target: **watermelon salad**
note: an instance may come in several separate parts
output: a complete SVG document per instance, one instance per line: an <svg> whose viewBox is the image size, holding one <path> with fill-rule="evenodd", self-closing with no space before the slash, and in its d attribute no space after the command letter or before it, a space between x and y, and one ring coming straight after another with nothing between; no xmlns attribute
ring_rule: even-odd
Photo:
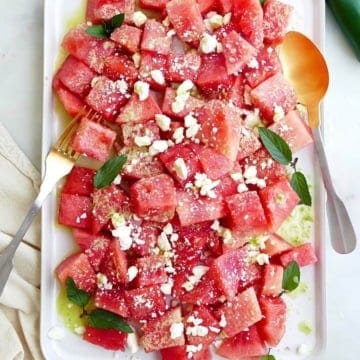
<svg viewBox="0 0 360 360"><path fill-rule="evenodd" d="M318 260L310 241L295 247L276 233L303 200L289 169L296 166L296 159L289 158L290 167L281 161L269 144L285 144L290 155L312 143L306 117L293 88L283 75L278 50L290 24L293 7L278 0L181 0L141 0L135 5L135 0L87 0L86 21L71 29L61 43L68 55L53 78L54 91L68 113L73 117L85 108L94 110L101 115L101 122L83 115L70 145L76 151L105 164L98 171L76 165L67 177L60 193L58 223L71 228L78 250L62 261L56 269L57 276L69 299L83 308L84 327L76 332L86 341L110 350L136 352L139 345L147 352L158 352L160 359L186 359L207 360L215 356L227 359L262 359L281 341L286 329L286 304L283 299L289 270L313 264ZM299 282L299 276L290 273L290 280Z"/></svg>

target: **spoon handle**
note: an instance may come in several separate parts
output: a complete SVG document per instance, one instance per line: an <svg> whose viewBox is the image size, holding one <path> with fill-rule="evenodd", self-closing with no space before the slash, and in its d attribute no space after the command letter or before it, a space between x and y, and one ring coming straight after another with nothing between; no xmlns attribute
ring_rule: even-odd
<svg viewBox="0 0 360 360"><path fill-rule="evenodd" d="M338 196L333 185L324 149L319 127L314 127L313 130L314 141L316 150L325 188L327 192L327 201L326 203L331 242L335 251L342 254L347 254L353 251L356 245L356 235L348 213L342 200Z"/></svg>

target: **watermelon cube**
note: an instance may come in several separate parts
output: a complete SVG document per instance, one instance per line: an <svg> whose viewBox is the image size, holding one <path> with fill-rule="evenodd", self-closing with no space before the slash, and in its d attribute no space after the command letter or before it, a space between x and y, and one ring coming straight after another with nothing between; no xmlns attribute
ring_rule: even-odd
<svg viewBox="0 0 360 360"><path fill-rule="evenodd" d="M237 334L258 322L262 319L262 314L256 294L256 293L253 287L249 287L249 288L240 293L235 297L225 303L217 310L217 314L221 320L219 324L223 323L223 331L227 337L231 337Z"/></svg>
<svg viewBox="0 0 360 360"><path fill-rule="evenodd" d="M237 31L251 44L258 49L263 43L263 10L260 1L254 0L238 0L234 1L233 18L233 22L235 25Z"/></svg>
<svg viewBox="0 0 360 360"><path fill-rule="evenodd" d="M234 74L241 72L246 63L254 56L256 55L256 48L254 47L241 36L240 34L233 30L227 34L227 36L223 38L222 42L223 48L223 53L225 57L226 68L229 75Z"/></svg>
<svg viewBox="0 0 360 360"><path fill-rule="evenodd" d="M149 120L154 119L155 115L161 113L161 111L155 99L151 94L144 100L140 102L138 95L134 93L131 97L127 104L122 108L116 120L116 123L123 123L130 122L134 123L145 122Z"/></svg>
<svg viewBox="0 0 360 360"><path fill-rule="evenodd" d="M208 12L212 10L215 11L216 9L217 4L217 0L197 0L197 2L199 5L200 11L202 15L204 15L208 13Z"/></svg>
<svg viewBox="0 0 360 360"><path fill-rule="evenodd" d="M54 81L60 81L65 87L78 96L83 99L87 95L91 88L91 82L94 77L97 74L86 65L82 62L78 60L73 56L69 55L62 64L55 76Z"/></svg>
<svg viewBox="0 0 360 360"><path fill-rule="evenodd" d="M53 87L58 98L63 105L65 109L70 115L71 117L75 117L82 109L84 105L83 101L76 95L74 94L65 87L60 81L56 81L54 78Z"/></svg>
<svg viewBox="0 0 360 360"><path fill-rule="evenodd" d="M201 65L201 58L199 54L190 52L184 54L172 53L168 54L168 62L167 64L168 70L166 74L168 80L175 82L182 82L188 79L194 82L196 81L199 69Z"/></svg>
<svg viewBox="0 0 360 360"><path fill-rule="evenodd" d="M65 286L67 278L72 278L78 288L87 292L91 293L95 290L96 284L96 275L93 269L90 264L88 259L86 255L82 253L75 253L64 260L60 263L56 269L57 276L62 285Z"/></svg>
<svg viewBox="0 0 360 360"><path fill-rule="evenodd" d="M135 261L135 266L137 267L138 271L137 275L134 281L136 287L143 287L150 286L158 284L166 283L168 277L165 270L166 263L165 262L165 258L161 255L151 255L139 258Z"/></svg>
<svg viewBox="0 0 360 360"><path fill-rule="evenodd" d="M206 221L215 220L223 217L227 214L227 210L224 201L221 199L214 198L202 197L201 198L190 192L178 190L176 195L177 199L177 204L176 211L182 226L186 226L199 223Z"/></svg>
<svg viewBox="0 0 360 360"><path fill-rule="evenodd" d="M60 197L60 201L58 219L59 224L79 228L90 228L92 221L92 216L91 212L92 202L90 197L73 194L62 193Z"/></svg>
<svg viewBox="0 0 360 360"><path fill-rule="evenodd" d="M140 0L139 3L140 7L145 9L154 10L161 11L159 10L164 10L167 2L169 1L167 0Z"/></svg>
<svg viewBox="0 0 360 360"><path fill-rule="evenodd" d="M239 161L251 155L262 147L262 145L256 133L250 128L245 127L247 126L241 126L240 129L240 137L238 151L237 156L237 160Z"/></svg>
<svg viewBox="0 0 360 360"><path fill-rule="evenodd" d="M93 218L92 229L93 233L96 234L107 224L111 217L115 213L121 213L129 209L129 198L122 189L113 184L110 185L110 186L95 190L92 197L93 202L92 211Z"/></svg>
<svg viewBox="0 0 360 360"><path fill-rule="evenodd" d="M274 45L280 44L284 37L287 31L290 24L291 18L294 8L290 5L278 0L267 0L263 6L264 14L264 42L269 44Z"/></svg>
<svg viewBox="0 0 360 360"><path fill-rule="evenodd" d="M134 26L128 25L123 23L122 26L114 30L111 35L111 40L112 40L123 48L123 49L132 53L138 52L140 48L140 43L142 34L142 30Z"/></svg>
<svg viewBox="0 0 360 360"><path fill-rule="evenodd" d="M222 177L232 170L233 166L234 166L232 162L225 156L215 151L211 148L207 147L201 147L198 155L202 167L208 178L213 179L211 180L216 180Z"/></svg>
<svg viewBox="0 0 360 360"><path fill-rule="evenodd" d="M262 314L263 315L261 321L257 324L258 330L262 339L271 347L278 345L282 338L285 332L286 322L286 305L284 301L281 297L274 297L259 296L259 302Z"/></svg>
<svg viewBox="0 0 360 360"><path fill-rule="evenodd" d="M161 349L160 348L161 360L188 360L189 358L189 352L186 351L186 346L175 346L177 347L173 347ZM211 352L209 348L210 347L201 347L203 348L199 351L194 353L192 353L192 359L195 360L210 360L212 359Z"/></svg>
<svg viewBox="0 0 360 360"><path fill-rule="evenodd" d="M100 346L108 350L119 351L124 351L127 341L128 334L124 332L119 331L115 329L107 329L97 328L87 325L84 332L83 337L84 340L92 344Z"/></svg>
<svg viewBox="0 0 360 360"><path fill-rule="evenodd" d="M88 0L87 3L86 16L86 20L95 23L100 23L104 20L110 20L114 16L121 13L125 13L125 22L131 22L132 18L135 8L135 2L132 0Z"/></svg>
<svg viewBox="0 0 360 360"><path fill-rule="evenodd" d="M166 303L164 294L161 292L159 284L147 287L142 287L130 290L125 290L125 299L126 305L129 310L131 317L138 321L142 321L152 319L159 317L159 313L163 313L166 309Z"/></svg>
<svg viewBox="0 0 360 360"><path fill-rule="evenodd" d="M281 73L278 73L268 78L251 91L251 96L254 107L259 108L261 114L267 122L272 123L276 114L280 112L286 114L296 106L297 101L297 97L294 89Z"/></svg>
<svg viewBox="0 0 360 360"><path fill-rule="evenodd" d="M281 264L285 267L292 261L296 261L301 267L313 264L317 262L317 258L313 247L311 243L306 243L304 244L294 248L291 250L284 252L286 253L281 254L280 259Z"/></svg>
<svg viewBox="0 0 360 360"><path fill-rule="evenodd" d="M311 130L304 120L301 114L297 110L292 110L281 120L272 124L269 128L270 129L275 132L279 135L287 142L291 149L293 153L298 151L314 142L311 134Z"/></svg>
<svg viewBox="0 0 360 360"><path fill-rule="evenodd" d="M125 80L121 80L113 81L104 76L98 76L92 83L92 88L89 93L85 99L85 102L92 108L103 116L106 120L113 121L116 117L118 113L122 106L126 103L129 96L130 96L128 92L129 84ZM107 72L114 72L114 69L107 69ZM104 64L106 63L104 58Z"/></svg>
<svg viewBox="0 0 360 360"><path fill-rule="evenodd" d="M97 289L95 296L94 302L96 307L105 310L110 311L123 317L129 317L129 310L125 302L124 291L117 289Z"/></svg>
<svg viewBox="0 0 360 360"><path fill-rule="evenodd" d="M64 193L72 194L76 194L84 196L90 196L94 190L93 179L95 174L94 170L87 168L78 166L74 166L73 168L67 177L64 185L62 191Z"/></svg>
<svg viewBox="0 0 360 360"><path fill-rule="evenodd" d="M142 328L143 334L141 337L141 342L146 352L157 351L161 349L171 347L184 345L185 341L184 332L175 333L172 337L171 335L171 330L176 324L180 324L179 327L181 326L182 322L181 308L179 307L173 309L169 310L162 316L153 320L148 321Z"/></svg>
<svg viewBox="0 0 360 360"><path fill-rule="evenodd" d="M122 136L123 142L125 146L134 147L139 140L136 138L146 137L151 144L156 140L160 140L160 135L159 128L155 121L151 120L143 123L127 123L121 124Z"/></svg>
<svg viewBox="0 0 360 360"><path fill-rule="evenodd" d="M228 90L232 86L233 80L233 76L228 75L226 65L224 54L220 53L214 53L210 54L201 54L201 64L196 81L196 84L204 95L210 97L214 97L214 94L220 94Z"/></svg>
<svg viewBox="0 0 360 360"><path fill-rule="evenodd" d="M80 120L80 124L71 141L71 146L73 150L91 157L100 161L105 161L109 156L114 142L116 137L116 132L98 123L96 123L84 117Z"/></svg>
<svg viewBox="0 0 360 360"><path fill-rule="evenodd" d="M108 236L102 235L95 235L87 231L82 229L74 228L73 233L75 239L77 243L82 250L87 256L91 265L97 273L100 269L100 266L104 258L109 246L111 240Z"/></svg>
<svg viewBox="0 0 360 360"><path fill-rule="evenodd" d="M276 234L268 234L269 238L267 239L265 243L265 247L262 251L267 254L271 257L282 253L293 248L293 246L291 245Z"/></svg>
<svg viewBox="0 0 360 360"><path fill-rule="evenodd" d="M113 285L113 286L121 284L127 283L128 279L127 271L128 269L128 263L127 258L125 252L120 249L120 242L116 239L112 239L109 245L108 250L100 267L100 271L107 277L109 283Z"/></svg>
<svg viewBox="0 0 360 360"><path fill-rule="evenodd" d="M275 297L279 295L282 291L283 270L283 266L270 264L269 265L265 265L263 268L263 286L261 291L262 295Z"/></svg>
<svg viewBox="0 0 360 360"><path fill-rule="evenodd" d="M256 325L252 325L246 330L242 331L236 335L230 338L224 340L220 346L216 351L217 354L226 358L230 360L253 359L257 359L261 356L265 356L268 352L268 350L264 342L261 338L257 329Z"/></svg>
<svg viewBox="0 0 360 360"><path fill-rule="evenodd" d="M278 182L268 186L260 190L259 193L262 205L264 208L265 214L269 224L269 228L271 232L275 232L288 217L294 209L299 202L299 197L295 191L292 188L287 179L283 179Z"/></svg>
<svg viewBox="0 0 360 360"><path fill-rule="evenodd" d="M225 199L230 212L229 217L231 228L240 232L245 235L264 233L268 228L268 224L261 201L256 191L247 191L242 193L233 195Z"/></svg>
<svg viewBox="0 0 360 360"><path fill-rule="evenodd" d="M227 157L230 161L234 162L237 157L239 143L240 139L241 117L234 107L231 106L218 100L212 100L196 111L195 115L201 127L197 135L201 142Z"/></svg>
<svg viewBox="0 0 360 360"><path fill-rule="evenodd" d="M107 39L102 39L94 37L86 33L87 25L85 24L81 24L71 29L65 36L62 42L62 47L70 54L90 67L90 68L98 73L102 72L104 60L107 56L113 55L116 51L116 47L114 42Z"/></svg>
<svg viewBox="0 0 360 360"><path fill-rule="evenodd" d="M146 21L144 28L141 44L141 50L151 51L156 53L166 55L170 52L171 40L172 40L171 36L167 36L167 31L165 27L159 22L154 19L151 19Z"/></svg>
<svg viewBox="0 0 360 360"><path fill-rule="evenodd" d="M158 54L151 52L143 50L141 53L141 61L139 71L139 76L142 81L149 83L151 88L155 90L162 90L166 88L166 81L165 81L167 69L167 56L162 54ZM161 73L160 78L153 77L153 71L157 71Z"/></svg>
<svg viewBox="0 0 360 360"><path fill-rule="evenodd" d="M156 176L147 178L140 179L131 186L130 190L132 203L134 212L140 217L149 220L160 222L167 222L174 216L176 204L176 193L174 183L171 177L165 174L161 174Z"/></svg>
<svg viewBox="0 0 360 360"><path fill-rule="evenodd" d="M201 14L200 9L197 3L192 0L172 0L166 3L166 9L168 17L176 32L178 36L182 41L194 44L198 44L199 41L205 30Z"/></svg>
<svg viewBox="0 0 360 360"><path fill-rule="evenodd" d="M119 88L120 92L122 92L125 97L129 97L131 95L126 95L125 89L131 88L137 79L138 77L138 71L135 66L132 60L129 59L126 55L122 54L116 54L105 58L103 72L104 75L114 81L116 81L114 86ZM124 80L125 83L116 82L118 80ZM122 85L125 88L121 88Z"/></svg>
<svg viewBox="0 0 360 360"><path fill-rule="evenodd" d="M190 146L186 144L176 144L164 152L159 155L160 159L174 179L178 182L183 185L187 182L193 180L196 173L202 171L201 165L197 156L192 150ZM176 172L176 161L181 158L185 164L186 168L186 172L184 174Z"/></svg>
<svg viewBox="0 0 360 360"><path fill-rule="evenodd" d="M249 263L247 259L248 258L248 254L245 248L230 251L216 258L212 263L209 270L209 274L214 280L216 285L221 293L229 300L235 297L239 288L244 288L255 282L261 276L259 268L256 264Z"/></svg>

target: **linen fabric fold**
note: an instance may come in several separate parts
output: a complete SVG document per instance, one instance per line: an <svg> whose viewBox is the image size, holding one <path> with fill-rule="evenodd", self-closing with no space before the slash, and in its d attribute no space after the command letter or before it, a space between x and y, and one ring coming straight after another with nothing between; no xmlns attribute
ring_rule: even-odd
<svg viewBox="0 0 360 360"><path fill-rule="evenodd" d="M40 282L40 249L41 245L40 216L38 216L25 236L16 253L14 260L14 268L0 298L0 360L28 360L32 359L39 360L43 359L40 347L39 334ZM0 122L0 251L9 244L20 225L37 194L40 184L40 174L18 147Z"/></svg>

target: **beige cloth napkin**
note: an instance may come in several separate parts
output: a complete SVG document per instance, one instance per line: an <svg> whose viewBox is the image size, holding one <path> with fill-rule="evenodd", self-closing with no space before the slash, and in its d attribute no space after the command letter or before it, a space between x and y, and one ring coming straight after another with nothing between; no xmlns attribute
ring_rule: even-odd
<svg viewBox="0 0 360 360"><path fill-rule="evenodd" d="M43 359L40 348L39 335L40 283L40 219L39 215L26 235L17 252L14 261L15 265L8 282L0 299L0 360ZM38 172L17 146L0 121L0 250L4 248L12 239L37 193L40 182L40 176Z"/></svg>

